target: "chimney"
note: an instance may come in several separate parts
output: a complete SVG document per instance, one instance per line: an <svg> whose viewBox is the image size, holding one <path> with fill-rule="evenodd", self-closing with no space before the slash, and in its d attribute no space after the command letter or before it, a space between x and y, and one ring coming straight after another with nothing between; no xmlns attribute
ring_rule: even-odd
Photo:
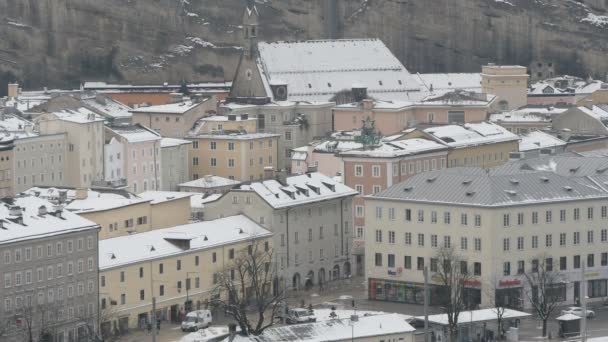
<svg viewBox="0 0 608 342"><path fill-rule="evenodd" d="M59 190L59 203L66 203L67 201L67 190Z"/></svg>
<svg viewBox="0 0 608 342"><path fill-rule="evenodd" d="M19 84L17 83L9 83L8 86L8 97L10 98L14 98L18 96L19 94Z"/></svg>
<svg viewBox="0 0 608 342"><path fill-rule="evenodd" d="M353 95L355 102L360 102L367 98L367 88L362 85L356 84L352 86L351 91Z"/></svg>
<svg viewBox="0 0 608 342"><path fill-rule="evenodd" d="M43 205L38 208L38 214L39 216L43 216L47 214L47 210L46 206Z"/></svg>
<svg viewBox="0 0 608 342"><path fill-rule="evenodd" d="M59 218L61 218L62 213L63 209L63 206L61 205L54 205L53 207L54 215Z"/></svg>
<svg viewBox="0 0 608 342"><path fill-rule="evenodd" d="M264 168L264 179L273 179L274 177L274 170L272 166L267 166L265 167Z"/></svg>
<svg viewBox="0 0 608 342"><path fill-rule="evenodd" d="M9 214L10 216L21 217L22 215L22 211L21 207L14 205L9 208Z"/></svg>
<svg viewBox="0 0 608 342"><path fill-rule="evenodd" d="M86 188L77 188L75 191L75 199L78 200L83 200L87 198L88 196L88 189Z"/></svg>
<svg viewBox="0 0 608 342"><path fill-rule="evenodd" d="M205 182L210 183L211 183L213 179L213 175L208 174L210 175L205 175L204 178Z"/></svg>
<svg viewBox="0 0 608 342"><path fill-rule="evenodd" d="M362 102L362 106L363 110L369 111L373 109L374 105L374 101L371 99L365 99L360 102Z"/></svg>
<svg viewBox="0 0 608 342"><path fill-rule="evenodd" d="M286 170L282 169L282 170L277 171L274 178L280 183L284 185L286 184L287 173Z"/></svg>
<svg viewBox="0 0 608 342"><path fill-rule="evenodd" d="M106 105L106 98L103 94L97 93L95 96L95 101L100 104L102 105Z"/></svg>
<svg viewBox="0 0 608 342"><path fill-rule="evenodd" d="M587 99L585 102L585 107L591 110L593 110L594 105L594 101L591 99Z"/></svg>
<svg viewBox="0 0 608 342"><path fill-rule="evenodd" d="M566 128L562 129L561 129L558 135L558 137L562 140L567 141L565 142L569 141L572 135L572 131L570 129Z"/></svg>

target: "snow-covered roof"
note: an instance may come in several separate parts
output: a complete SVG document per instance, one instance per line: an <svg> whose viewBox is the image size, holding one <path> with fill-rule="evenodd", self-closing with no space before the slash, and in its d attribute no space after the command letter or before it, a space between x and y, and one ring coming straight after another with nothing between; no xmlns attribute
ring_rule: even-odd
<svg viewBox="0 0 608 342"><path fill-rule="evenodd" d="M8 107L14 108L21 112L27 112L31 109L37 106L47 102L51 99L51 94L45 95L36 94L32 96L21 95L16 98L9 99L5 102L5 106Z"/></svg>
<svg viewBox="0 0 608 342"><path fill-rule="evenodd" d="M161 143L161 148L167 148L174 147L182 145L190 144L193 142L189 140L188 140L172 138L162 138Z"/></svg>
<svg viewBox="0 0 608 342"><path fill-rule="evenodd" d="M158 91L173 91L178 90L183 86L180 84L153 84L143 85L121 84L110 84L103 82L96 81L94 82L84 82L83 87L84 90L113 91L117 91L121 90L124 91L139 90L146 89ZM229 81L227 82L209 82L193 83L187 84L188 89L192 91L201 88L224 88L229 89L233 83Z"/></svg>
<svg viewBox="0 0 608 342"><path fill-rule="evenodd" d="M605 107L601 106L598 106L594 105L591 109L585 106L579 106L578 109L582 111L584 113L600 121L606 125L607 125L608 121L608 111Z"/></svg>
<svg viewBox="0 0 608 342"><path fill-rule="evenodd" d="M97 224L73 213L64 210L45 199L32 196L22 196L14 198L12 204L10 203L11 199L4 199L0 205L0 221L2 224L2 229L0 229L0 244L6 244L31 239L43 238L49 236L79 231L82 231L100 228ZM21 208L12 213L10 207L18 207ZM43 207L46 213L40 213ZM19 212L21 216L13 215ZM21 218L22 222L18 222Z"/></svg>
<svg viewBox="0 0 608 342"><path fill-rule="evenodd" d="M360 157L383 158L402 157L400 156L414 155L422 153L430 153L442 151L447 151L448 147L444 145L431 140L425 139L414 138L412 139L407 139L381 143L379 146L365 149L356 149L340 152L340 156L347 157Z"/></svg>
<svg viewBox="0 0 608 342"><path fill-rule="evenodd" d="M488 106L496 97L495 95L468 91L460 89L456 89L439 95L430 95L424 98L421 102L416 105L420 106Z"/></svg>
<svg viewBox="0 0 608 342"><path fill-rule="evenodd" d="M543 122L551 122L553 116L560 114L568 110L568 108L560 107L528 107L506 112L490 114L489 121L494 122L520 122L524 123Z"/></svg>
<svg viewBox="0 0 608 342"><path fill-rule="evenodd" d="M212 122L216 122L237 121L245 121L247 120L252 121L256 121L257 119L253 117L244 117L241 115L234 115L234 119L232 121L231 119L228 115L222 116L224 115L213 115L215 116L204 117L198 120L201 120L199 121Z"/></svg>
<svg viewBox="0 0 608 342"><path fill-rule="evenodd" d="M337 182L331 178L317 172L293 176L286 178L286 186L275 180L268 180L239 186L241 190L254 191L271 206L276 209L289 207L298 205L343 197L354 196L357 192L345 185Z"/></svg>
<svg viewBox="0 0 608 342"><path fill-rule="evenodd" d="M87 189L86 198L82 199L76 199L78 190L70 188L42 187L33 187L21 193L57 202L60 198L60 193L65 191L65 201L70 204L65 205L65 209L75 213L85 213L109 210L113 209L141 203L150 202L150 200L141 198L134 194L124 191L112 190L114 191L98 191Z"/></svg>
<svg viewBox="0 0 608 342"><path fill-rule="evenodd" d="M133 115L130 113L131 107L128 106L109 97L82 97L82 103L86 106L101 113L106 116L117 119L124 118L129 118Z"/></svg>
<svg viewBox="0 0 608 342"><path fill-rule="evenodd" d="M579 316L569 313L567 313L556 318L556 320L561 321L571 321L579 320L583 319Z"/></svg>
<svg viewBox="0 0 608 342"><path fill-rule="evenodd" d="M258 43L259 56L259 65L267 90L269 85L279 80L287 84L288 100L328 101L337 93L343 90L351 90L354 84L365 87L370 96L381 99L409 99L408 92L420 92L421 86L380 39L343 39L341 40L317 40L293 42Z"/></svg>
<svg viewBox="0 0 608 342"><path fill-rule="evenodd" d="M458 322L462 324L477 322L492 321L497 319L497 308L487 308L489 309L484 309L469 311L461 311L458 317ZM515 310L505 308L502 317L504 319L522 318L531 316L531 314ZM428 321L432 323L444 325L448 325L448 315L446 314L428 315ZM424 316L417 316L416 319L424 319Z"/></svg>
<svg viewBox="0 0 608 342"><path fill-rule="evenodd" d="M529 167L525 173L521 169L509 170L505 167L494 169L486 169L479 167L473 168L450 168L428 172L410 177L405 181L392 186L381 192L367 197L371 199L466 206L483 207L499 207L523 205L538 203L549 203L567 201L606 199L608 195L607 191L585 179L585 182L549 171L532 171Z"/></svg>
<svg viewBox="0 0 608 342"><path fill-rule="evenodd" d="M395 313L366 316L358 316L358 320L352 322L351 318L344 318L304 324L290 325L270 328L264 331L263 335L246 337L238 335L231 341L238 342L276 342L299 341L313 342L324 341L347 341L353 339L360 339L409 333L413 333L416 330L406 321L407 316Z"/></svg>
<svg viewBox="0 0 608 342"><path fill-rule="evenodd" d="M519 140L519 137L500 126L489 122L482 122L480 123L469 123L462 125L451 125L431 127L423 130L424 132L432 136L451 147L464 147L474 145L478 145L495 143Z"/></svg>
<svg viewBox="0 0 608 342"><path fill-rule="evenodd" d="M130 143L136 143L154 141L159 141L162 139L159 133L139 124L132 125L128 124L123 125L107 126L106 125L106 129L121 137L125 139Z"/></svg>
<svg viewBox="0 0 608 342"><path fill-rule="evenodd" d="M286 108L315 107L334 106L336 102L322 101L272 101L262 105L239 103L234 102L226 103L222 103L220 107L234 110L238 109L275 108L277 107L282 108Z"/></svg>
<svg viewBox="0 0 608 342"><path fill-rule="evenodd" d="M261 238L270 237L272 233L263 228L255 222L243 215L238 215L218 219L194 223L139 233L135 236L137 243L133 244L134 236L123 236L99 241L99 267L102 271L111 268L159 258L165 258L204 249L251 240L253 238ZM183 245L173 243L176 239L188 243L190 248L183 248Z"/></svg>
<svg viewBox="0 0 608 342"><path fill-rule="evenodd" d="M194 180L179 184L178 186L183 187L199 188L206 189L220 187L236 185L240 184L241 182L234 180L218 176L212 175L207 175L203 177L195 180Z"/></svg>
<svg viewBox="0 0 608 342"><path fill-rule="evenodd" d="M458 89L481 92L481 73L448 73L420 74L418 73L413 76L430 91L435 92L448 91Z"/></svg>
<svg viewBox="0 0 608 342"><path fill-rule="evenodd" d="M546 148L559 147L564 146L568 143L554 136L544 132L540 131L532 131L525 134L521 134L520 137L521 139L519 143L519 151L528 151L541 149Z"/></svg>
<svg viewBox="0 0 608 342"><path fill-rule="evenodd" d="M249 140L269 138L280 137L280 134L266 133L248 133L244 131L242 132L229 132L227 131L222 133L222 132L206 134L196 134L188 135L187 139L188 138L194 138L192 139L200 138L218 140Z"/></svg>
<svg viewBox="0 0 608 342"><path fill-rule="evenodd" d="M9 132L11 133L24 132L27 126L29 128L33 127L33 123L20 117L16 115L8 114L4 114L3 118L0 122L0 132Z"/></svg>
<svg viewBox="0 0 608 342"><path fill-rule="evenodd" d="M164 114L183 114L196 107L200 105L208 99L205 99L205 101L199 102L186 101L182 102L160 105L144 107L140 107L136 109L132 109L130 113L141 113Z"/></svg>
<svg viewBox="0 0 608 342"><path fill-rule="evenodd" d="M157 204L185 198L190 197L191 193L182 192L164 191L148 191L138 194L139 197L146 199L151 200L151 204Z"/></svg>
<svg viewBox="0 0 608 342"><path fill-rule="evenodd" d="M190 208L204 208L207 203L213 202L219 199L219 198L223 195L218 193L216 194L191 193L192 195L190 198L191 202L190 206L192 207Z"/></svg>
<svg viewBox="0 0 608 342"><path fill-rule="evenodd" d="M76 123L84 123L104 121L103 117L100 116L88 109L83 107L75 109L66 109L58 111L52 113L56 118L60 120L65 121Z"/></svg>

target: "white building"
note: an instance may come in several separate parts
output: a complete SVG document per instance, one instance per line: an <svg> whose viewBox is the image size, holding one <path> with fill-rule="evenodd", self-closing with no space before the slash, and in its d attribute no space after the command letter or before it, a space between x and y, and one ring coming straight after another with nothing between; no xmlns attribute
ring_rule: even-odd
<svg viewBox="0 0 608 342"><path fill-rule="evenodd" d="M161 162L162 158L160 152L161 139L160 134L139 124L127 125L108 126L105 128L106 134L105 140L106 140L105 156L106 162L106 172L105 177L107 182L122 184L126 185L128 189L134 193L138 193L149 190L158 190L161 186Z"/></svg>
<svg viewBox="0 0 608 342"><path fill-rule="evenodd" d="M476 277L466 285L465 297L473 303L488 306L496 298L497 304L516 308L529 305L525 291L530 291L523 274L532 271L542 257L565 277L563 284L554 285L564 303L573 303L579 295L582 262L587 264L588 297L601 299L607 295L608 267L608 231L605 227L608 220L606 177L600 171L601 157L587 161L583 157L552 160L553 156L537 160L516 162L494 170L475 168L453 168L417 175L380 193L365 198L366 226L366 276L369 280L369 299L401 302L422 303L420 293L423 281L423 268L430 265L431 290L435 295L439 289L432 276L437 267L437 250L442 247L453 247L467 261L463 266ZM438 296L432 295L431 304L436 303Z"/></svg>
<svg viewBox="0 0 608 342"><path fill-rule="evenodd" d="M303 287L309 288L315 285L322 284L329 280L340 279L351 274L352 257L353 222L352 201L357 192L350 188L319 173L310 173L304 175L292 176L280 181L273 179L241 186L230 191L214 202L206 203L203 212L205 221L220 217L243 213L274 233L273 245L277 264L281 277L275 285L285 286L297 290Z"/></svg>

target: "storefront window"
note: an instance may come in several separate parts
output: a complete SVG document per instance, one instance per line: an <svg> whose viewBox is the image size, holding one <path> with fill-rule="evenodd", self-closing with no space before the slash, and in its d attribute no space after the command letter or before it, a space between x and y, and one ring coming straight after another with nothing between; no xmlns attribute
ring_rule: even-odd
<svg viewBox="0 0 608 342"><path fill-rule="evenodd" d="M607 296L607 280L603 279L599 279L601 280L592 280L588 281L588 290L587 294L590 298L603 297Z"/></svg>

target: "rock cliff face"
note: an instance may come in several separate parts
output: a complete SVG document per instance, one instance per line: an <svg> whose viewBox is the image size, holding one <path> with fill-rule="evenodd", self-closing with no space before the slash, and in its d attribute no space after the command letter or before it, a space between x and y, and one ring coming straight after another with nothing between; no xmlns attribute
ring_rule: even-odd
<svg viewBox="0 0 608 342"><path fill-rule="evenodd" d="M320 39L325 37L325 27L333 27L337 38L380 37L412 72L478 71L481 64L489 62L529 65L533 60L552 61L556 67L556 72L604 78L608 68L608 17L604 15L608 7L608 0L257 0L260 17L260 40ZM241 37L240 24L245 2L241 0L0 0L0 84L17 79L27 88L40 86L75 87L83 80L100 79L117 82L145 82L217 80L231 80L240 53ZM335 7L328 11L327 1L334 1Z"/></svg>

